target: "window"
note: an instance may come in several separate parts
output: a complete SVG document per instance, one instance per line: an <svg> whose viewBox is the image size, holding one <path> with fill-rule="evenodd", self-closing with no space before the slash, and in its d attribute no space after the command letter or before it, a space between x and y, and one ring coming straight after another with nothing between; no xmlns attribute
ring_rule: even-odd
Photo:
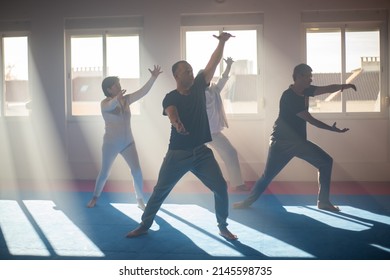
<svg viewBox="0 0 390 280"><path fill-rule="evenodd" d="M386 89L385 81L387 80L384 68L380 62L384 60L382 55L383 43L383 37L385 33L381 22L366 21L368 22L328 23L315 23L305 24L306 52L306 58L307 64L311 66L313 70L313 85L322 85L346 83L352 83L356 85L357 89L356 93L352 91L342 92L336 92L311 98L310 111L318 113L342 113L346 114L355 113L379 113L385 110L383 99Z"/></svg>
<svg viewBox="0 0 390 280"><path fill-rule="evenodd" d="M259 60L262 35L261 15L251 14L250 16L241 18L242 15L226 16L227 15L217 16L182 16L182 29L183 59L187 60L192 66L195 75L205 67L211 55L217 44L217 42L213 35L217 35L223 32L228 32L235 36L229 40L224 49L224 58L231 57L234 61L230 73L230 77L221 94L225 110L228 116L239 115L258 115L263 111L261 107L262 101L262 92ZM224 61L222 60L219 68L217 68L213 82L217 81L224 71L226 66ZM223 25L224 22L237 23L234 25ZM202 26L205 24L212 23L214 25ZM248 25L248 21L253 24ZM227 20L234 18L234 20Z"/></svg>
<svg viewBox="0 0 390 280"><path fill-rule="evenodd" d="M29 116L29 110L31 103L29 81L29 60L28 55L29 51L28 40L28 35L15 35L11 34L9 35L3 35L0 48L1 50L2 77L1 81L2 85L1 89L2 105L2 111L5 116Z"/></svg>
<svg viewBox="0 0 390 280"><path fill-rule="evenodd" d="M128 93L136 91L140 86L140 35L143 22L143 17L106 17L102 18L78 18L65 20L66 35L67 85L68 106L70 116L94 116L101 115L100 107L100 103L105 97L101 87L102 80L108 76L118 76L123 89L126 89ZM140 101L131 104L132 115L140 114Z"/></svg>
<svg viewBox="0 0 390 280"><path fill-rule="evenodd" d="M75 35L75 34L69 36L70 52L71 62L69 74L71 86L71 110L73 116L100 115L100 101L105 98L101 88L101 83L104 77L109 76L119 76L122 88L130 92L137 90L140 84L139 45L139 34L121 34L119 35L104 31L100 34ZM132 114L139 114L139 102L132 104Z"/></svg>

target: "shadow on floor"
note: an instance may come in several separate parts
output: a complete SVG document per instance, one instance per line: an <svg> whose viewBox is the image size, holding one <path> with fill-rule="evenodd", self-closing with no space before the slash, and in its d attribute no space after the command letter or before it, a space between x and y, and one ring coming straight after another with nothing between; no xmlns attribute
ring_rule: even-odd
<svg viewBox="0 0 390 280"><path fill-rule="evenodd" d="M343 209L341 213L322 212L315 207L315 195L264 195L247 210L230 210L229 221L229 229L239 236L239 240L231 242L219 237L214 212L214 200L211 194L171 194L165 202L148 234L135 239L125 239L126 233L137 226L143 213L135 206L135 200L131 194L123 193L104 193L94 209L85 208L91 193L58 191L50 193L26 192L17 196L3 194L0 200L0 259L93 259L173 260L211 260L238 259L242 260L275 259L318 259L323 260L336 259L390 259L390 196L333 196L333 201ZM243 198L244 194L230 194L230 204Z"/></svg>

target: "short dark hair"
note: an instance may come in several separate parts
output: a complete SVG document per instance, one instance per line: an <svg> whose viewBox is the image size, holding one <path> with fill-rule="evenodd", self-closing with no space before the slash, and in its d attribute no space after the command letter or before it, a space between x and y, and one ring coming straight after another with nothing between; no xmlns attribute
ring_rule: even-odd
<svg viewBox="0 0 390 280"><path fill-rule="evenodd" d="M294 81L296 80L297 76L298 75L302 75L309 72L312 72L312 68L309 65L302 63L296 66L295 67L293 72L293 76L292 76Z"/></svg>
<svg viewBox="0 0 390 280"><path fill-rule="evenodd" d="M116 76L108 76L110 77L106 77L102 82L102 89L104 93L105 96L110 97L110 95L108 91L106 90L111 87L115 84L115 83L119 81L119 78Z"/></svg>
<svg viewBox="0 0 390 280"><path fill-rule="evenodd" d="M187 63L187 61L183 60L181 60L177 62L172 65L172 74L175 76L176 71L180 64L185 63Z"/></svg>

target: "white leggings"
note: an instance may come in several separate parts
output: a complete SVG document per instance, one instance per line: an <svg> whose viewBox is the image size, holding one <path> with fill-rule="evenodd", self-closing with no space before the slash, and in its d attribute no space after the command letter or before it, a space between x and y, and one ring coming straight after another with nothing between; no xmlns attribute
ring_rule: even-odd
<svg viewBox="0 0 390 280"><path fill-rule="evenodd" d="M118 154L120 153L127 163L130 169L132 174L135 191L135 195L137 199L144 199L143 194L143 177L140 166L137 150L134 142L131 143L121 151L117 151L115 145L104 143L102 149L102 166L98 176L96 180L94 192L94 196L99 197L103 190L105 184L108 179L112 165Z"/></svg>
<svg viewBox="0 0 390 280"><path fill-rule="evenodd" d="M236 150L226 136L222 132L212 133L212 142L208 143L220 156L223 161L224 161L230 181L231 187L236 187L244 184L242 176L237 152Z"/></svg>

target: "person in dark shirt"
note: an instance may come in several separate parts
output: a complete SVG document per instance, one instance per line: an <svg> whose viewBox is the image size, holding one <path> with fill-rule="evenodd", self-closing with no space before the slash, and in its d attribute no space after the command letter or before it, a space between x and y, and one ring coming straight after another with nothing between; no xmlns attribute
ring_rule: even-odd
<svg viewBox="0 0 390 280"><path fill-rule="evenodd" d="M307 140L306 122L319 128L339 133L343 133L349 130L348 128L339 129L335 124L329 125L313 117L308 111L309 97L340 91L351 88L356 91L355 85L351 84L336 84L324 86L317 86L311 85L312 81L312 68L306 64L299 64L294 68L293 75L294 84L284 91L280 100L280 108L279 115L273 126L273 131L270 138L270 143L267 161L264 171L261 177L257 180L248 197L244 200L233 204L233 208L247 208L258 199L268 186L273 179L289 162L292 158L297 157L306 161L318 169L318 176L319 190L318 194L317 207L324 210L337 212L341 209L331 203L329 198L330 194L330 186L333 160L331 156L315 144Z"/></svg>
<svg viewBox="0 0 390 280"><path fill-rule="evenodd" d="M191 65L185 61L179 61L172 66L172 71L178 87L166 95L163 101L163 114L168 116L171 123L171 132L168 150L160 170L157 183L141 217L142 221L138 227L127 234L128 239L147 233L153 222L155 217L163 202L178 181L189 171L199 178L214 194L216 215L220 235L229 240L234 240L238 238L227 229L228 201L227 184L211 150L204 144L212 140L210 130L206 108L205 90L213 77L215 71L222 58L225 42L232 36L228 33L222 33L215 37L220 40L205 69L194 78Z"/></svg>

